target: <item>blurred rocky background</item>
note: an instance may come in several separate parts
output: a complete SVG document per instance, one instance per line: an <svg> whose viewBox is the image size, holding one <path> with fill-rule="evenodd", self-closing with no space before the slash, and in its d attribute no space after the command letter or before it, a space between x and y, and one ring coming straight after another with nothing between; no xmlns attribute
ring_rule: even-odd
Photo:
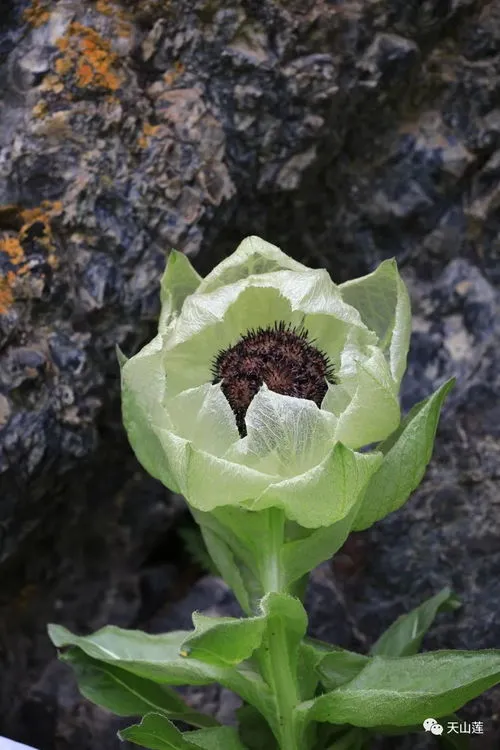
<svg viewBox="0 0 500 750"><path fill-rule="evenodd" d="M0 0L0 733L47 750L115 750L117 721L79 698L70 672L56 661L44 627L53 620L84 633L108 623L154 630L190 625L190 610L231 611L233 600L217 578L206 578L184 548L178 528L188 522L183 504L145 476L131 455L120 422L116 344L131 355L152 335L157 317L159 280L170 246L187 253L203 274L250 233L257 233L313 267L326 266L338 282L370 271L384 258L396 256L411 291L415 318L409 369L404 388L405 409L453 374L459 378L440 427L433 463L422 486L407 507L365 533L351 538L342 552L315 572L309 594L312 633L363 651L393 619L449 583L464 602L461 611L440 617L425 643L425 648L500 648L500 413L498 292L500 281L500 5L494 0ZM482 750L500 746L500 692L498 688L462 711L463 719L484 721L485 734L475 739ZM230 720L234 698L213 688L191 695L192 701ZM383 748L435 747L422 736L384 742Z"/></svg>

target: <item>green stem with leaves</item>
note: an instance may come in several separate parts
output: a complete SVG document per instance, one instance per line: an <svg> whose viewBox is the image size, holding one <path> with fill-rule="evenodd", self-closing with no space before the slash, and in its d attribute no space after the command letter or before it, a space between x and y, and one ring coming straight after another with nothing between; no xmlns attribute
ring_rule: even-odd
<svg viewBox="0 0 500 750"><path fill-rule="evenodd" d="M282 621L276 617L270 620L264 646L260 650L258 657L263 674L275 696L276 706L276 715L272 728L281 750L305 750L301 738L302 733L297 727L294 716L294 709L301 702L295 665L297 660L290 652L286 630ZM282 511L273 508L268 511L270 533L268 537L269 543L261 559L260 572L262 587L265 592L289 593L284 582L281 559L281 551L284 540L284 515Z"/></svg>

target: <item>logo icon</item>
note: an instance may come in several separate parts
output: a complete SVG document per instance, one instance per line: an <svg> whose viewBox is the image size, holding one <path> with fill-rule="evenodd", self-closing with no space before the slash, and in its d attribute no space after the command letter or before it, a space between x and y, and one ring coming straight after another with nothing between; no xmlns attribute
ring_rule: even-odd
<svg viewBox="0 0 500 750"><path fill-rule="evenodd" d="M437 722L434 718L427 718L423 723L424 730L427 732L431 732L434 735L441 735L443 732L443 726Z"/></svg>

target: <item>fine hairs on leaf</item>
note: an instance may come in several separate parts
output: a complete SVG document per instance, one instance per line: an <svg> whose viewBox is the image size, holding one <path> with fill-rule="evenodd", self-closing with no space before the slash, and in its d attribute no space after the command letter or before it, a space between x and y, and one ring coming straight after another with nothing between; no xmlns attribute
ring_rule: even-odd
<svg viewBox="0 0 500 750"><path fill-rule="evenodd" d="M308 575L320 563L334 556L352 531L363 531L401 507L422 480L431 457L440 413L455 380L445 382L401 419L398 395L409 348L411 321L409 296L394 260L385 261L370 274L337 286L324 269L310 269L259 237L249 237L203 279L183 253L171 251L161 283L161 311L157 337L128 359L118 350L124 423L131 445L144 468L171 490L183 494L198 528L185 527L179 532L192 559L205 571L224 577L246 615L240 618L193 612L193 630L155 634L109 626L88 635L76 635L60 625L49 625L49 635L62 660L73 669L83 697L131 722L120 734L121 739L154 750L370 750L376 736L430 731L435 740L455 750L467 748L468 736L439 732L439 727L460 725L456 713L469 701L500 682L500 650L420 652L425 635L443 611L454 611L461 605L448 587L439 592L428 590L428 598L400 617L376 640L369 653L358 653L307 636L308 617L303 604ZM232 727L223 725L182 698L176 688L217 684L237 694L243 700ZM480 734L482 723L471 724Z"/></svg>

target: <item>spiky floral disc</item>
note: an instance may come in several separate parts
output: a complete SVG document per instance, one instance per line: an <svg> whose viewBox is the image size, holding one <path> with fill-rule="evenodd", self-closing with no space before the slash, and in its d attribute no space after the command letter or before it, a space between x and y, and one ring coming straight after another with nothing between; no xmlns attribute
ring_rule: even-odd
<svg viewBox="0 0 500 750"><path fill-rule="evenodd" d="M327 381L334 382L333 367L325 353L316 348L308 338L308 332L304 329L297 329L284 322L280 322L271 327L247 331L235 345L220 352L215 359L212 367L214 379L213 384L222 383L221 388L235 415L238 429L241 437L246 435L245 414L253 398L264 383L274 392L285 395L312 400L320 407L328 388Z"/></svg>

